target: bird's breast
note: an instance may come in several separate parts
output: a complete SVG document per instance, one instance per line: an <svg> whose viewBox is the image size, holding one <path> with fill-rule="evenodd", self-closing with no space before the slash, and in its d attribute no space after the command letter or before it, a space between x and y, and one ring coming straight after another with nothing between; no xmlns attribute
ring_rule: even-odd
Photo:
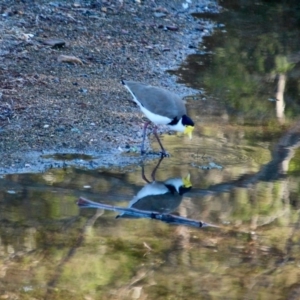
<svg viewBox="0 0 300 300"><path fill-rule="evenodd" d="M163 116L155 114L146 109L144 106L140 106L140 107L142 111L150 121L151 121L155 124L160 125L165 125L169 124L172 120L170 118Z"/></svg>

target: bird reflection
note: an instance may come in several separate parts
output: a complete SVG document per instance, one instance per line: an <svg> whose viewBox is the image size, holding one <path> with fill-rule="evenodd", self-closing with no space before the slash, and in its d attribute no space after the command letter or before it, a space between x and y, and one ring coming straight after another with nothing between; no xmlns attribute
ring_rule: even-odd
<svg viewBox="0 0 300 300"><path fill-rule="evenodd" d="M171 178L164 181L156 181L155 178L156 173L164 157L161 157L151 174L152 181L150 181L146 178L143 165L142 170L142 177L147 183L133 198L130 202L128 207L115 206L102 203L98 203L82 197L79 198L77 202L78 206L82 208L95 208L113 211L117 211L119 214L116 218L145 218L157 220L170 224L190 226L201 228L209 226L214 226L210 224L180 216L176 214L171 214L180 204L183 198L183 195L192 188L189 175L182 178Z"/></svg>
<svg viewBox="0 0 300 300"><path fill-rule="evenodd" d="M186 177L180 178L171 178L164 181L156 181L155 177L158 169L161 163L164 158L161 157L156 166L151 173L151 177L152 181L148 180L145 175L145 170L143 165L142 168L142 177L147 184L135 195L129 203L128 208L132 208L140 210L149 211L154 211L160 213L166 214L175 211L180 204L183 198L183 195L191 189L192 185L189 173ZM124 212L118 215L117 218L138 218L141 216L138 216Z"/></svg>

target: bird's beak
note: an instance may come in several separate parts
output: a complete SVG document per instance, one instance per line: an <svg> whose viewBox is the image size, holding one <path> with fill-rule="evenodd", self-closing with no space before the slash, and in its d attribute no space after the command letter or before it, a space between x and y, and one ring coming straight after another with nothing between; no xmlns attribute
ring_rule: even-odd
<svg viewBox="0 0 300 300"><path fill-rule="evenodd" d="M182 178L183 184L183 185L185 188L189 188L192 187L192 184L190 180L190 174L186 175L188 176Z"/></svg>
<svg viewBox="0 0 300 300"><path fill-rule="evenodd" d="M187 126L186 125L184 132L184 133L188 135L191 140L192 138L192 133L194 129L194 126L189 126L191 125Z"/></svg>

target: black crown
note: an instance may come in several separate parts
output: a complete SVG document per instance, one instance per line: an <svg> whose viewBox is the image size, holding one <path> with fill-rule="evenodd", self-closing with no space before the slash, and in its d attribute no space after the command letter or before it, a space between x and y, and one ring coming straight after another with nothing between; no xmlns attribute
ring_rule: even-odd
<svg viewBox="0 0 300 300"><path fill-rule="evenodd" d="M192 119L185 115L183 115L182 118L182 124L185 126L194 126L194 121L193 123Z"/></svg>

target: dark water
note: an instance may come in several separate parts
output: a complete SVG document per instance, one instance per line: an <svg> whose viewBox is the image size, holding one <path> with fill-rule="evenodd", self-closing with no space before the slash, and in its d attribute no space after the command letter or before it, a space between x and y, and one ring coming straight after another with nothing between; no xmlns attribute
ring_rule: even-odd
<svg viewBox="0 0 300 300"><path fill-rule="evenodd" d="M200 90L188 99L188 111L197 124L193 140L173 135L163 136L163 143L172 156L163 160L148 160L122 170L114 169L87 171L68 168L50 170L42 174L7 175L0 179L0 299L249 299L300 299L299 269L300 221L300 178L299 69L299 38L300 12L298 2L270 1L226 1L219 3L226 8L221 15L197 15L200 27L203 18L215 21L215 34L205 40L205 46L199 46L199 54L190 56L176 73L180 81ZM103 204L105 209L79 208L76 203L80 197ZM197 228L197 220L216 227ZM78 157L56 157L60 159L72 160ZM171 225L166 222L180 223L184 225ZM153 147L158 148L154 140Z"/></svg>

